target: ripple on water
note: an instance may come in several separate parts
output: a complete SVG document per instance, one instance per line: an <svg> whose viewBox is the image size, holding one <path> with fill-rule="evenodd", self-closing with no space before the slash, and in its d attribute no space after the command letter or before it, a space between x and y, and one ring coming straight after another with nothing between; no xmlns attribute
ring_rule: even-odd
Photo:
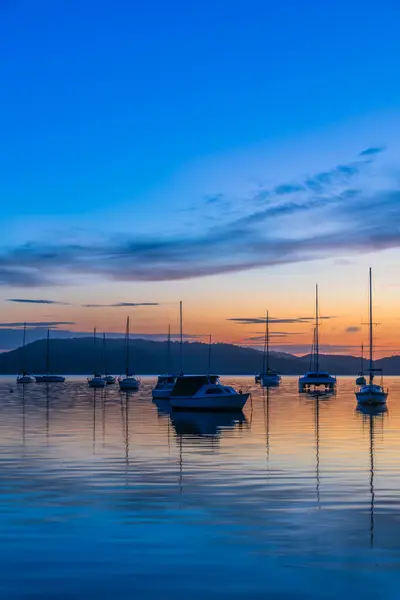
<svg viewBox="0 0 400 600"><path fill-rule="evenodd" d="M226 378L227 383L252 387L252 397L241 414L172 413L167 402L151 400L152 378L144 378L140 392L121 394L116 385L102 390L89 389L83 379L75 378L63 384L17 386L3 378L0 382L0 523L2 576L0 586L3 598L116 598L170 596L176 598L249 598L334 598L357 593L367 598L396 598L399 584L400 534L399 514L400 378L391 378L387 413L357 412L351 378L339 378L338 393L328 400L310 399L297 393L296 378L285 378L280 389L264 390L253 385L249 378Z"/></svg>

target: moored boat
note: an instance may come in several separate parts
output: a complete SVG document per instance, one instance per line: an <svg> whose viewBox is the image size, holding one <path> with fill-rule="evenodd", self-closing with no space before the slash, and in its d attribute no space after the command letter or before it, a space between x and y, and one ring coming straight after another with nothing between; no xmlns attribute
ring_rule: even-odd
<svg viewBox="0 0 400 600"><path fill-rule="evenodd" d="M164 399L168 400L170 397L176 381L177 376L172 374L171 373L171 336L170 325L168 329L167 350L167 364L168 374L164 375L159 375L158 377L156 386L152 389L152 397L155 399ZM181 319L181 332L182 330L182 317ZM182 335L181 337L181 344L182 342ZM182 310L181 313L182 316ZM181 367L182 370L182 364Z"/></svg>
<svg viewBox="0 0 400 600"><path fill-rule="evenodd" d="M266 315L266 326L264 344L263 359L262 370L260 374L256 376L255 381L256 383L260 383L263 387L276 387L280 385L282 379L280 374L270 368L270 361L269 338L269 315L267 310Z"/></svg>
<svg viewBox="0 0 400 600"><path fill-rule="evenodd" d="M373 354L373 320L372 285L372 270L370 267L369 272L369 369L368 367L369 374L368 383L363 384L358 387L355 392L357 403L365 405L382 405L386 403L389 390L383 386L383 378L382 369L374 369ZM381 373L381 383L379 384L374 383L375 373Z"/></svg>
<svg viewBox="0 0 400 600"><path fill-rule="evenodd" d="M300 393L308 393L321 395L333 392L335 389L337 381L335 376L331 375L328 371L321 371L319 365L319 313L318 290L318 285L316 285L316 307L315 320L314 337L310 359L310 370L298 379L298 388Z"/></svg>
<svg viewBox="0 0 400 600"><path fill-rule="evenodd" d="M24 323L23 332L23 340L21 356L21 372L22 374L17 376L17 384L25 384L34 383L35 381L34 377L29 374L26 370L25 361L25 357L26 335L26 323Z"/></svg>
<svg viewBox="0 0 400 600"><path fill-rule="evenodd" d="M232 387L221 384L218 375L184 375L178 377L170 398L171 407L175 410L188 410L233 411L238 411L242 410L248 399L250 394L241 390L237 391Z"/></svg>
<svg viewBox="0 0 400 600"><path fill-rule="evenodd" d="M135 391L139 389L140 383L140 379L132 374L130 371L130 349L129 345L130 341L129 316L128 315L126 324L125 347L125 356L126 362L125 377L119 377L118 381L120 389L126 391Z"/></svg>
<svg viewBox="0 0 400 600"><path fill-rule="evenodd" d="M36 383L65 383L65 377L61 375L51 374L50 371L50 328L47 332L46 349L46 363L45 374L41 375L35 376Z"/></svg>

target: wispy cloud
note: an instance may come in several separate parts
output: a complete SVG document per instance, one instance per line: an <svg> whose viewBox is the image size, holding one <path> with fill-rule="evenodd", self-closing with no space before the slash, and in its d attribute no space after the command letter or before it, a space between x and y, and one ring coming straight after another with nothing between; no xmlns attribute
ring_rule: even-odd
<svg viewBox="0 0 400 600"><path fill-rule="evenodd" d="M315 316L301 316L303 317L285 318L281 318L269 317L269 322L272 324L276 323L291 324L304 324L309 323L315 320ZM237 318L229 318L226 320L231 321L245 325L266 323L266 317L239 317ZM331 316L321 316L320 319L326 320L336 318Z"/></svg>
<svg viewBox="0 0 400 600"><path fill-rule="evenodd" d="M268 200L264 208L254 208L254 193L243 196L240 200L243 209L240 217L227 216L218 202L223 192L214 194L212 203L218 208L220 217L201 227L194 233L186 232L169 237L165 233L131 238L127 236L105 237L99 242L90 244L50 243L33 242L3 251L0 255L0 285L33 286L56 284L80 275L123 281L161 281L185 279L223 273L232 273L259 267L301 262L328 257L383 250L400 246L400 183L383 168L380 178L376 176L384 148L370 148L362 150L356 160L334 165L329 169L299 178L297 182L285 181L271 189L258 189L256 194ZM309 225L316 222L323 223L323 229Z"/></svg>
<svg viewBox="0 0 400 600"><path fill-rule="evenodd" d="M359 156L363 157L368 156L373 156L382 152L385 150L385 147L381 146L382 147L370 147L366 149L365 149L359 153Z"/></svg>
<svg viewBox="0 0 400 600"><path fill-rule="evenodd" d="M11 327L16 328L21 328L25 326L28 327L39 327L50 328L60 326L70 325L74 325L76 322L48 321L35 321L33 322L6 322L0 323L0 328L7 328Z"/></svg>
<svg viewBox="0 0 400 600"><path fill-rule="evenodd" d="M154 306L159 306L159 303L149 302L142 303L122 302L118 302L120 303L106 304L86 304L82 306L85 308L100 308L111 307L115 308L126 307L131 307Z"/></svg>
<svg viewBox="0 0 400 600"><path fill-rule="evenodd" d="M19 303L35 304L56 305L68 305L71 303L65 302L56 301L45 299L39 299L19 298L12 298L7 300L8 302Z"/></svg>
<svg viewBox="0 0 400 600"><path fill-rule="evenodd" d="M346 328L345 332L350 333L355 333L361 331L361 327L357 326L350 326Z"/></svg>

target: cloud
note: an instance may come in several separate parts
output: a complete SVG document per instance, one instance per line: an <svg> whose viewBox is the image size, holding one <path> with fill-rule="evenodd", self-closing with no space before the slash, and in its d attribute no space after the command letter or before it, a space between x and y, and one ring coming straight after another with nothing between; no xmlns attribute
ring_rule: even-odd
<svg viewBox="0 0 400 600"><path fill-rule="evenodd" d="M385 149L385 147L370 147L360 152L359 155L360 157L373 156L378 154L384 151Z"/></svg>
<svg viewBox="0 0 400 600"><path fill-rule="evenodd" d="M38 327L49 328L56 327L62 325L62 326L69 325L74 325L76 322L48 321L36 321L34 322L8 322L0 323L0 328L7 327L7 328L11 327L23 328L26 324L26 327Z"/></svg>
<svg viewBox="0 0 400 600"><path fill-rule="evenodd" d="M292 194L298 192L304 191L305 188L301 185L293 184L282 184L276 187L275 187L274 191L276 195L285 195Z"/></svg>
<svg viewBox="0 0 400 600"><path fill-rule="evenodd" d="M207 225L203 223L195 229L169 235L165 230L147 236L103 235L97 243L53 243L33 242L2 250L0 254L0 285L24 286L29 287L64 283L80 277L106 279L118 281L163 281L178 280L243 271L255 268L303 262L332 257L383 250L400 246L400 186L395 176L391 180L390 169L384 169L380 177L376 177L381 153L370 150L355 161L339 163L328 169L306 176L295 185L305 189L288 196L270 195L264 190L269 203L264 207L254 210L254 192L243 194L240 200L242 209L240 218L231 216L218 204L219 215ZM282 182L281 189L289 193L291 182ZM369 172L374 164L374 176ZM314 227L317 222L322 226Z"/></svg>
<svg viewBox="0 0 400 600"><path fill-rule="evenodd" d="M269 336L271 337L269 338L281 338L288 337L296 335L304 335L304 333L298 332L270 332ZM244 341L258 341L263 342L265 339L265 335L259 334L261 335L258 335L246 338L245 339Z"/></svg>
<svg viewBox="0 0 400 600"><path fill-rule="evenodd" d="M71 303L50 300L44 299L38 299L16 298L12 298L7 300L8 302L19 303L39 304L54 305L68 305Z"/></svg>
<svg viewBox="0 0 400 600"><path fill-rule="evenodd" d="M220 193L215 193L217 194L210 194L205 197L205 203L209 205L212 204L216 204L221 202L225 198L224 194Z"/></svg>
<svg viewBox="0 0 400 600"><path fill-rule="evenodd" d="M357 326L350 326L345 329L345 332L350 333L355 333L361 331L361 327Z"/></svg>
<svg viewBox="0 0 400 600"><path fill-rule="evenodd" d="M315 320L315 316L306 316L308 317L282 318L269 317L270 324L277 323L293 324L298 323L303 324L312 322ZM266 323L266 317L241 317L239 318L229 318L226 320L231 321L245 325ZM336 318L331 316L321 316L319 320L326 320Z"/></svg>
<svg viewBox="0 0 400 600"><path fill-rule="evenodd" d="M150 302L144 303L118 302L120 303L108 304L88 304L82 305L83 307L88 308L94 308L115 307L129 307L150 306L159 306L159 303Z"/></svg>

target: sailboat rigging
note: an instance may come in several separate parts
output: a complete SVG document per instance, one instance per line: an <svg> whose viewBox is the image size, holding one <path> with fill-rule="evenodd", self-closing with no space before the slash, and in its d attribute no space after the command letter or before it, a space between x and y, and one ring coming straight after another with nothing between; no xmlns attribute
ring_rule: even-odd
<svg viewBox="0 0 400 600"><path fill-rule="evenodd" d="M368 383L363 384L358 387L355 392L356 398L359 404L374 405L385 404L388 396L388 389L383 387L383 380L382 369L374 369L373 354L373 311L372 288L372 270L370 267L369 272L369 366L368 370L369 374ZM380 385L374 383L375 372L380 372L382 376L382 380Z"/></svg>
<svg viewBox="0 0 400 600"><path fill-rule="evenodd" d="M315 322L313 348L312 352L313 368L299 379L298 384L300 393L308 393L317 394L326 393L334 391L336 384L336 377L330 374L326 371L321 371L319 361L319 302L318 285L316 285L315 304Z"/></svg>

